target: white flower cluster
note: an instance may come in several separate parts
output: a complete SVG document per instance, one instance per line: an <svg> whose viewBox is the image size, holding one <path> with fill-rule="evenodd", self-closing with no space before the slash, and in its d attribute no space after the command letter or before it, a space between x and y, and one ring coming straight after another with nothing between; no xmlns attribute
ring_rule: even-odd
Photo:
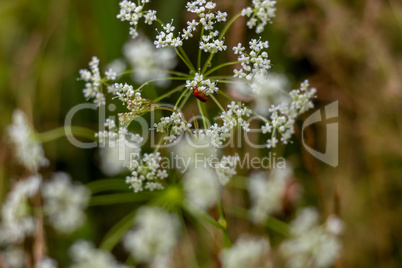
<svg viewBox="0 0 402 268"><path fill-rule="evenodd" d="M239 159L237 156L223 156L219 163L215 164L215 169L217 173L219 181L222 185L223 185L227 184L232 177L237 174L236 170L236 166Z"/></svg>
<svg viewBox="0 0 402 268"><path fill-rule="evenodd" d="M216 38L219 34L219 32L214 30L214 25L218 22L226 21L227 13L219 11L215 12L211 12L216 6L216 4L212 2L207 2L204 0L195 0L197 1L188 2L186 7L189 12L197 14L199 18L199 22L194 19L187 21L187 27L182 30L181 37L175 37L173 33L174 29L173 22L166 24L156 37L154 44L157 48L166 47L178 47L183 45L182 41L193 37L193 32L196 31L197 26L201 24L204 30L208 32L201 37L202 40L199 45L199 48L206 52L215 53L228 49L223 40Z"/></svg>
<svg viewBox="0 0 402 268"><path fill-rule="evenodd" d="M116 80L117 78L117 72L116 72L111 68L109 68L105 73L106 79L111 80Z"/></svg>
<svg viewBox="0 0 402 268"><path fill-rule="evenodd" d="M106 129L95 134L99 138L100 144L99 152L100 158L100 167L103 173L109 176L115 175L127 170L127 167L130 163L130 159L135 156L140 154L141 150L140 144L144 139L138 134L127 133L129 132L126 128L120 127L117 131L116 122L108 117L104 125Z"/></svg>
<svg viewBox="0 0 402 268"><path fill-rule="evenodd" d="M2 221L0 227L0 244L13 244L22 242L26 236L33 235L36 227L36 219L31 215L31 211L28 199L34 196L38 192L42 178L38 176L33 176L23 180L18 181L14 186L12 190L8 195L2 207L1 216Z"/></svg>
<svg viewBox="0 0 402 268"><path fill-rule="evenodd" d="M231 132L234 127L241 127L244 131L249 132L249 124L246 120L246 118L250 117L253 111L242 104L236 104L233 100L228 106L227 104L228 110L221 113L220 117L222 121L222 125L219 125L216 123L206 130L206 134L211 137L213 142L214 146L222 145L225 140L231 136Z"/></svg>
<svg viewBox="0 0 402 268"><path fill-rule="evenodd" d="M215 39L219 34L219 32L217 31L210 31L207 35L203 35L202 37L202 41L200 42L200 46L199 48L205 52L213 53L213 54L218 52L219 51L225 51L227 48L226 44L225 46L223 40Z"/></svg>
<svg viewBox="0 0 402 268"><path fill-rule="evenodd" d="M99 69L99 60L97 57L93 57L89 64L90 70L84 69L80 69L80 79L86 82L83 91L84 95L86 99L94 99L94 103L98 106L105 105L106 102L105 97L101 89L101 77ZM108 72L107 76L110 78L115 78L112 74Z"/></svg>
<svg viewBox="0 0 402 268"><path fill-rule="evenodd" d="M255 173L250 176L248 186L250 197L252 202L252 206L249 212L251 220L256 223L263 224L271 214L280 210L283 206L283 200L287 185L292 175L292 170L289 167L281 169L277 168L271 170L269 176L264 172Z"/></svg>
<svg viewBox="0 0 402 268"><path fill-rule="evenodd" d="M186 40L192 37L193 37L193 32L196 31L196 28L199 24L199 22L193 19L192 21L187 21L187 28L183 29L183 34L182 32L181 38Z"/></svg>
<svg viewBox="0 0 402 268"><path fill-rule="evenodd" d="M319 216L317 211L312 208L306 208L299 212L297 217L291 224L292 238L286 240L281 244L280 249L281 254L286 258L286 265L290 268L302 268L308 265L309 267L322 268L332 267L338 257L341 247L338 237L342 232L343 223L335 216L328 218L326 225L318 225Z"/></svg>
<svg viewBox="0 0 402 268"><path fill-rule="evenodd" d="M178 239L180 224L179 220L176 215L170 214L161 208L155 207L142 207L137 212L135 219L135 228L127 233L124 238L123 243L124 247L128 250L137 261L144 262L150 262L159 257L168 256L178 242Z"/></svg>
<svg viewBox="0 0 402 268"><path fill-rule="evenodd" d="M99 140L101 144L105 144L107 141L111 140L113 141L117 139L121 136L126 134L127 133L127 129L123 128L124 127L119 128L118 133L116 130L116 125L115 121L109 118L107 118L104 124L105 130L95 133L95 138L96 136Z"/></svg>
<svg viewBox="0 0 402 268"><path fill-rule="evenodd" d="M204 75L197 73L195 73L194 78L193 80L187 80L186 83L186 88L191 89L192 89L197 86L197 90L206 96L210 95L211 94L217 93L219 89L216 85L216 83L211 81L210 79L204 79Z"/></svg>
<svg viewBox="0 0 402 268"><path fill-rule="evenodd" d="M274 104L269 110L270 114L270 123L267 123L261 128L263 133L272 133L271 138L267 140L267 148L274 148L278 142L278 139L276 138L277 132L280 133L281 137L280 139L283 144L287 144L294 132L294 128L293 126L297 117L306 111L314 107L311 99L315 97L316 89L314 88L309 89L309 84L306 79L301 85L300 89L293 90L289 93L291 100L290 104L285 103L275 106Z"/></svg>
<svg viewBox="0 0 402 268"><path fill-rule="evenodd" d="M53 175L52 179L44 184L41 190L44 201L44 212L48 217L53 227L58 231L64 233L70 233L82 225L85 219L85 215L84 210L88 203L90 196L89 190L82 185L78 184L73 184L69 175L61 172Z"/></svg>
<svg viewBox="0 0 402 268"><path fill-rule="evenodd" d="M227 45L224 45L224 41L217 38L215 38L219 35L219 31L214 31L214 25L218 22L222 22L226 21L227 13L225 12L218 11L215 13L211 12L216 6L216 4L212 2L207 2L204 0L195 0L197 1L188 2L186 7L189 12L197 14L200 19L197 24L201 24L208 33L201 36L202 40L199 45L199 48L205 52L216 53L219 51L223 51L227 49ZM188 21L188 28L183 31L183 37L187 39L186 37L191 35L191 31L195 31L195 24L192 29ZM191 22L192 24L196 23Z"/></svg>
<svg viewBox="0 0 402 268"><path fill-rule="evenodd" d="M8 135L11 141L15 146L15 150L16 156L20 163L24 165L28 169L33 171L37 171L41 167L48 165L48 160L45 158L43 149L41 145L37 139L36 135L34 131L29 125L27 121L24 113L20 110L15 110L13 113L13 122L8 128Z"/></svg>
<svg viewBox="0 0 402 268"><path fill-rule="evenodd" d="M184 118L182 113L180 113L174 112L171 116L167 117L162 117L159 123L154 123L154 127L156 128L156 132L166 133L170 133L170 135L165 135L164 139L166 143L168 142L170 143L176 140L178 136L179 136L185 131L192 126L190 125L192 124L187 123Z"/></svg>
<svg viewBox="0 0 402 268"><path fill-rule="evenodd" d="M184 192L187 199L198 207L205 210L213 206L216 202L219 191L219 186L218 179L215 172L211 168L207 167L202 169L202 172L200 172L200 168L198 169L193 168L188 171L184 176L183 183Z"/></svg>
<svg viewBox="0 0 402 268"><path fill-rule="evenodd" d="M276 8L275 7L276 1L268 0L252 0L252 8L248 7L242 10L242 16L251 17L247 23L247 26L251 29L256 27L256 33L262 33L267 23L270 23L272 18L275 17Z"/></svg>
<svg viewBox="0 0 402 268"><path fill-rule="evenodd" d="M291 105L289 109L292 113L299 115L314 107L314 105L311 100L311 99L315 97L316 92L316 88L309 88L309 84L308 80L305 80L301 85L300 89L297 89L293 90L289 93L292 100Z"/></svg>
<svg viewBox="0 0 402 268"><path fill-rule="evenodd" d="M108 93L111 93L116 96L124 103L126 103L128 100L133 98L134 97L140 97L141 95L140 93L134 90L133 86L126 83L116 83L109 86L108 87Z"/></svg>
<svg viewBox="0 0 402 268"><path fill-rule="evenodd" d="M157 153L144 154L141 160L141 157L132 158L128 167L131 172L131 176L126 176L126 183L130 185L134 192L139 192L144 190L144 189L152 191L156 190L160 190L164 189L164 187L160 180L166 179L168 175L166 170L161 168L160 163L161 159L162 159L159 152L155 152Z"/></svg>
<svg viewBox="0 0 402 268"><path fill-rule="evenodd" d="M269 243L265 240L261 238L257 238L246 236L241 236L231 248L225 249L221 252L220 256L222 263L222 268L230 268L234 267L239 268L264 268L268 267L267 259L267 255L269 251Z"/></svg>
<svg viewBox="0 0 402 268"><path fill-rule="evenodd" d="M123 265L118 263L110 253L97 249L88 241L80 240L72 245L70 249L70 254L73 260L73 264L69 268L128 268Z"/></svg>
<svg viewBox="0 0 402 268"><path fill-rule="evenodd" d="M139 3L138 5L131 1L124 0L119 3L120 7L120 12L116 17L122 21L127 21L134 27L130 27L130 35L135 39L138 35L137 28L139 20L143 17L146 24L150 25L157 20L156 11L154 10L143 11L145 3L149 3L149 0L141 0L141 6Z"/></svg>
<svg viewBox="0 0 402 268"><path fill-rule="evenodd" d="M268 41L263 42L262 40L252 39L249 43L250 52L248 55L245 51L245 46L244 48L240 42L236 47L233 47L234 53L239 55L238 60L243 68L239 69L240 70L234 69L234 77L241 79L245 78L248 81L252 81L255 75L260 73L265 74L271 67L271 63L268 57L268 53L263 50L269 47Z"/></svg>
<svg viewBox="0 0 402 268"><path fill-rule="evenodd" d="M167 24L163 26L163 30L159 31L155 41L154 40L154 44L157 48L170 47L179 47L183 45L183 43L180 37L174 37L174 35L173 31L175 30L175 26L173 26L173 18L171 22L172 23L167 23Z"/></svg>
<svg viewBox="0 0 402 268"><path fill-rule="evenodd" d="M124 55L132 67L133 71L133 79L138 83L143 83L150 80L158 80L153 83L159 86L166 86L169 80L165 79L169 76L167 72L176 65L176 54L173 49L169 48L160 49L156 49L152 43L144 36L133 41L126 43L124 47Z"/></svg>

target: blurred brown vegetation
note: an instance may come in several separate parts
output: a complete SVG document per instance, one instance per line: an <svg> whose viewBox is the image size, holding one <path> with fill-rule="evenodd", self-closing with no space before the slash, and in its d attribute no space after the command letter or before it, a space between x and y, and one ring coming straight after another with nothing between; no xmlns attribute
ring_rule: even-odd
<svg viewBox="0 0 402 268"><path fill-rule="evenodd" d="M400 200L402 187L402 2L395 0L352 0L280 0L278 4L278 15L263 38L271 41L270 56L274 65L273 70L293 74L292 80L298 82L308 77L312 85L318 89L317 108L338 99L340 107L339 123L340 139L340 164L335 168L326 166L305 153L303 157L309 175L299 178L306 187L310 182L316 191L323 212L327 214L337 211L347 224L343 255L337 267L402 267L402 206ZM43 0L38 2L25 0L2 0L0 6L0 132L4 134L4 129L11 120L12 111L17 107L26 112L38 131L42 132L63 124L64 114L74 105L84 101L81 92L81 85L76 80L78 70L86 66L90 57L96 55L105 63L121 55L122 44L128 39L127 27L115 19L118 8L118 1ZM69 172L76 180L87 181L94 176L93 152L83 151L63 141L45 145L46 154L53 164L48 170L62 169ZM10 170L10 154L2 140L0 147L0 200L4 200L10 177L15 176L15 170ZM152 3L162 18L179 17L186 0L156 1ZM229 1L216 1L230 10L239 10L247 3L243 0ZM91 127L96 121L96 115L90 113L78 118L75 123ZM230 33L234 36L228 41L235 44L243 39L246 32L239 25ZM324 127L315 129L313 141L319 147L326 134Z"/></svg>
<svg viewBox="0 0 402 268"><path fill-rule="evenodd" d="M337 168L326 167L322 165L315 171L324 189L324 206L329 213L334 207L333 195L338 195L340 203L340 214L347 224L347 229L344 238L344 253L340 267L401 267L402 209L400 198L402 191L402 103L402 3L398 1L381 1L377 0L359 1L338 1L314 0L312 1L279 1L278 16L274 25L286 33L285 49L293 59L307 61L311 66L313 73L310 79L312 84L317 87L319 101L325 103L339 99L340 162Z"/></svg>

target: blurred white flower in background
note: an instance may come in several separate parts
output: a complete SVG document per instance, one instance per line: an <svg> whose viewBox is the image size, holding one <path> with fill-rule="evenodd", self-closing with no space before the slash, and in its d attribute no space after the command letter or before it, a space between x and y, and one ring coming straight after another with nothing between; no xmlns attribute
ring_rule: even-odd
<svg viewBox="0 0 402 268"><path fill-rule="evenodd" d="M32 127L28 123L25 115L22 111L17 109L13 113L13 122L8 128L8 135L11 141L14 145L16 156L20 163L24 165L28 169L33 171L37 171L41 167L48 165L48 160L45 158L43 149L41 145L36 136L36 134Z"/></svg>
<svg viewBox="0 0 402 268"><path fill-rule="evenodd" d="M58 266L56 261L48 257L44 257L39 263L37 268L57 268Z"/></svg>
<svg viewBox="0 0 402 268"><path fill-rule="evenodd" d="M70 176L68 174L59 172L54 174L51 180L45 183L42 188L42 194L44 201L44 212L48 217L53 227L58 231L64 233L69 233L75 230L82 225L85 219L84 209L85 209L89 201L90 193L88 189L84 186L77 183L72 183Z"/></svg>
<svg viewBox="0 0 402 268"><path fill-rule="evenodd" d="M327 225L319 225L319 214L314 208L304 208L303 210L299 211L297 217L291 224L291 238L282 242L280 249L281 255L285 258L287 267L292 268L302 268L307 267L324 268L333 266L339 255L341 248L341 244L338 235L340 235L342 231L342 222L336 216L332 215L327 222Z"/></svg>
<svg viewBox="0 0 402 268"><path fill-rule="evenodd" d="M289 87L289 83L287 79L284 75L276 73L269 73L264 75L260 73L254 77L253 82L251 85L251 89L254 93L256 97L254 107L255 111L260 114L265 116L269 114L269 109L268 109L271 105L288 104L291 100L288 94Z"/></svg>
<svg viewBox="0 0 402 268"><path fill-rule="evenodd" d="M236 242L231 248L226 248L221 252L220 256L222 263L222 268L263 268L268 267L269 261L267 261L267 255L269 251L269 244L266 239L247 236L243 235Z"/></svg>
<svg viewBox="0 0 402 268"><path fill-rule="evenodd" d="M73 264L69 268L127 268L127 266L118 263L110 253L105 251L100 250L95 248L90 242L81 240L72 245L70 249L70 255L73 260Z"/></svg>
<svg viewBox="0 0 402 268"><path fill-rule="evenodd" d="M237 82L230 85L231 94L236 98L245 101L253 101L253 110L259 114L266 116L270 114L269 109L271 105L288 104L292 100L288 94L289 88L289 82L284 74L268 72L270 73L257 73L253 78L250 84L245 82L241 80L234 80Z"/></svg>
<svg viewBox="0 0 402 268"><path fill-rule="evenodd" d="M292 171L287 161L286 168L281 169L279 168L275 168L270 171L269 175L264 172L255 173L250 176L248 187L252 205L249 213L251 220L257 223L262 224L266 221L271 214L279 211L283 206L283 201L287 185L292 177Z"/></svg>
<svg viewBox="0 0 402 268"><path fill-rule="evenodd" d="M159 86L165 86L169 84L170 80L163 80L169 76L168 71L172 68L176 66L176 54L173 49L169 48L157 49L155 47L146 37L142 36L142 37L125 44L123 51L126 58L133 70L133 79L138 83L143 83L149 80L156 79L161 79L153 83Z"/></svg>
<svg viewBox="0 0 402 268"><path fill-rule="evenodd" d="M152 262L157 257L164 256L168 256L176 245L178 241L180 222L177 216L169 213L158 207L143 207L138 210L135 219L135 227L125 235L123 242L124 247L128 250L137 261L144 262Z"/></svg>
<svg viewBox="0 0 402 268"><path fill-rule="evenodd" d="M0 227L0 244L10 244L22 242L26 235L33 235L36 227L36 220L32 215L32 208L29 203L29 198L31 198L38 192L42 178L38 176L33 176L26 179L16 182L12 190L8 195L2 207L1 216L2 221Z"/></svg>
<svg viewBox="0 0 402 268"><path fill-rule="evenodd" d="M207 162L212 158L217 156L218 150L210 136L204 133L204 130L197 130L199 131L194 133L196 140L194 140L188 135L183 135L180 141L172 147L172 152L176 160L175 164L175 168L179 170L183 173L190 169L203 168L207 168L211 164Z"/></svg>
<svg viewBox="0 0 402 268"><path fill-rule="evenodd" d="M2 250L0 255L7 266L7 268L25 268L27 263L27 257L28 257L25 252L24 249L18 246L9 246L11 247L7 247L3 252Z"/></svg>
<svg viewBox="0 0 402 268"><path fill-rule="evenodd" d="M183 181L183 185L186 198L200 208L205 210L213 206L216 202L219 191L220 186L218 180L217 174L212 169L208 167L204 168L201 167L197 169L191 169L185 173Z"/></svg>

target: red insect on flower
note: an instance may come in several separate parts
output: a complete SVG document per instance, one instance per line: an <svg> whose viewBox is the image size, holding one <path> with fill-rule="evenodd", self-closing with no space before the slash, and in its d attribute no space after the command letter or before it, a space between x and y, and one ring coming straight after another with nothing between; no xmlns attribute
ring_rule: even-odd
<svg viewBox="0 0 402 268"><path fill-rule="evenodd" d="M206 102L207 100L207 98L202 92L198 91L197 87L193 87L193 95L198 99L203 102Z"/></svg>

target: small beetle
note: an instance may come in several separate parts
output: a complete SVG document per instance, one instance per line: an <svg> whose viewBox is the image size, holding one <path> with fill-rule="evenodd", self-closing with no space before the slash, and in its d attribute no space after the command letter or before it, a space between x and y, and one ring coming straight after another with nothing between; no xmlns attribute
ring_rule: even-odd
<svg viewBox="0 0 402 268"><path fill-rule="evenodd" d="M207 98L202 92L198 91L197 87L195 87L197 86L193 87L193 95L198 99L203 102L206 102L207 100Z"/></svg>

